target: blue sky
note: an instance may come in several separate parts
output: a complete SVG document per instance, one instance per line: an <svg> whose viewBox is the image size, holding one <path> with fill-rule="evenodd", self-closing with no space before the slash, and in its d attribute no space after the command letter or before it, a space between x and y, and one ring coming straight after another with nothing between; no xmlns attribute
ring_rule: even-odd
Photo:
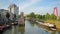
<svg viewBox="0 0 60 34"><path fill-rule="evenodd" d="M59 16L60 14L60 9L59 11L60 7L60 0L0 0L0 9L8 9L9 4L16 4L19 8L19 13L23 11L24 13L28 14L32 12L35 12L37 14L41 14L42 15L48 13L50 13L50 15L53 11L53 9L56 5L58 8Z"/></svg>

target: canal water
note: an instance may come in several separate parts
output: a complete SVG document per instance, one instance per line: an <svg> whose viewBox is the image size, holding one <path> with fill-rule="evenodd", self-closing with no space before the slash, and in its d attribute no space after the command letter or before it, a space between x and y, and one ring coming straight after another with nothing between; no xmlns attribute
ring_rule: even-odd
<svg viewBox="0 0 60 34"><path fill-rule="evenodd" d="M8 29L4 32L2 33L5 34L60 34L60 32L56 31L53 31L46 27L42 25L36 23L32 23L26 20L25 22L25 26L18 26L18 25L16 26L12 26L12 28Z"/></svg>

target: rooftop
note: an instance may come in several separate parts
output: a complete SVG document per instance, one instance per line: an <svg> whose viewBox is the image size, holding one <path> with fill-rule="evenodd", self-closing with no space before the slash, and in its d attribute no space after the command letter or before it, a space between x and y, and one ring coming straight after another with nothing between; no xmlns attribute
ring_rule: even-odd
<svg viewBox="0 0 60 34"><path fill-rule="evenodd" d="M10 4L9 7L16 7L16 5L14 4Z"/></svg>

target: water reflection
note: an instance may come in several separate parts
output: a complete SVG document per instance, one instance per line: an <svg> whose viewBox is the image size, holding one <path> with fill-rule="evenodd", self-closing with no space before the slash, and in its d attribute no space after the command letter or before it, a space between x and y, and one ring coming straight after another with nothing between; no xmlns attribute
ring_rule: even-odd
<svg viewBox="0 0 60 34"><path fill-rule="evenodd" d="M24 34L25 30L25 26L19 26L19 32L22 34Z"/></svg>
<svg viewBox="0 0 60 34"><path fill-rule="evenodd" d="M31 26L34 27L35 23L31 22L33 23L30 23Z"/></svg>
<svg viewBox="0 0 60 34"><path fill-rule="evenodd" d="M18 27L16 26L12 26L11 34L17 34L18 30Z"/></svg>
<svg viewBox="0 0 60 34"><path fill-rule="evenodd" d="M2 30L1 32L0 30L0 34L3 34Z"/></svg>
<svg viewBox="0 0 60 34"><path fill-rule="evenodd" d="M37 24L36 25L40 28L41 28L46 32L48 32L45 34L49 33L48 34L50 33L51 34L58 34L59 33L60 34L59 32L51 30L47 27L43 25Z"/></svg>
<svg viewBox="0 0 60 34"><path fill-rule="evenodd" d="M52 31L51 34L55 34L56 32L57 31Z"/></svg>
<svg viewBox="0 0 60 34"><path fill-rule="evenodd" d="M60 34L60 31L58 31L58 34Z"/></svg>
<svg viewBox="0 0 60 34"><path fill-rule="evenodd" d="M17 25L18 26L12 26L12 28L5 31L3 34L60 34L60 32L58 31L53 31L51 30L47 27L36 23L32 23L28 21L25 21L25 26L21 26Z"/></svg>

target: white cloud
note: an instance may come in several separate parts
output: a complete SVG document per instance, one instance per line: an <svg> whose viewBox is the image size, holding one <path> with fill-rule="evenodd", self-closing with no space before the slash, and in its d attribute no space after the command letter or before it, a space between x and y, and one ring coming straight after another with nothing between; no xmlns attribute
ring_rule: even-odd
<svg viewBox="0 0 60 34"><path fill-rule="evenodd" d="M40 0L29 0L33 3L34 3Z"/></svg>
<svg viewBox="0 0 60 34"><path fill-rule="evenodd" d="M34 9L35 13L42 14L42 15L48 13L52 14L51 13L53 12L53 8L49 7L37 7L36 9L35 7L35 11Z"/></svg>
<svg viewBox="0 0 60 34"><path fill-rule="evenodd" d="M26 8L32 5L33 4L37 3L38 1L42 1L40 0L29 0L28 4L27 2L20 4L19 9L20 7L20 11L21 11Z"/></svg>
<svg viewBox="0 0 60 34"><path fill-rule="evenodd" d="M50 13L50 15L53 11L53 8L49 7L38 7L32 8L32 7L26 10L23 11L28 14L32 12L37 13L35 14L40 14L45 15L43 14Z"/></svg>
<svg viewBox="0 0 60 34"><path fill-rule="evenodd" d="M58 14L60 17L60 6L58 6Z"/></svg>
<svg viewBox="0 0 60 34"><path fill-rule="evenodd" d="M9 1L11 3L15 0L6 0L4 1Z"/></svg>
<svg viewBox="0 0 60 34"><path fill-rule="evenodd" d="M60 1L55 1L50 4L52 4L56 6L59 4L60 4Z"/></svg>
<svg viewBox="0 0 60 34"><path fill-rule="evenodd" d="M60 1L57 1L50 3L54 5L54 7L58 7L58 14L60 17Z"/></svg>
<svg viewBox="0 0 60 34"><path fill-rule="evenodd" d="M0 3L0 9L7 9L6 6L5 8L3 3Z"/></svg>

